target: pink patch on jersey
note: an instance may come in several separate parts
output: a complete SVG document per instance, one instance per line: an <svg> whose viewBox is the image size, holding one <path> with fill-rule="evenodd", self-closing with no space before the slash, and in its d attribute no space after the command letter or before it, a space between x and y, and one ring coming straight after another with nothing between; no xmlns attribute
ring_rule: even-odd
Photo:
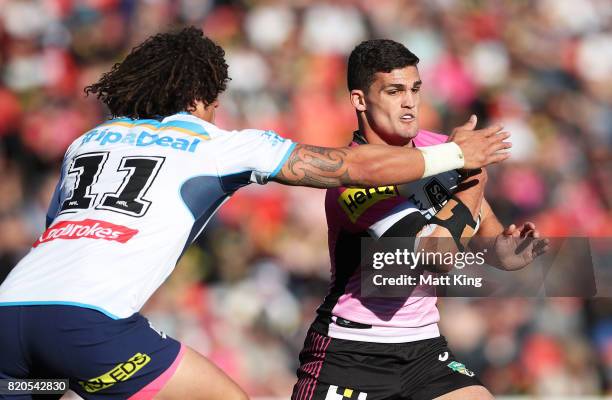
<svg viewBox="0 0 612 400"><path fill-rule="evenodd" d="M423 130L420 130L417 135L413 140L416 147L424 147L444 143L448 141L448 136L446 135Z"/></svg>

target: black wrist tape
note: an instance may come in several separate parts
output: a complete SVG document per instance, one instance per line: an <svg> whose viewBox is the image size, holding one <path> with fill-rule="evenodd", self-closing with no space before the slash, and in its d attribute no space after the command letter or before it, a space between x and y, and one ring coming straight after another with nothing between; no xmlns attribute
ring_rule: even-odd
<svg viewBox="0 0 612 400"><path fill-rule="evenodd" d="M465 247L461 240L463 238L466 245L470 238L474 235L477 225L473 218L469 209L457 198L451 198L443 208L428 221L428 223L437 225L446 228L450 233L460 251L464 251Z"/></svg>

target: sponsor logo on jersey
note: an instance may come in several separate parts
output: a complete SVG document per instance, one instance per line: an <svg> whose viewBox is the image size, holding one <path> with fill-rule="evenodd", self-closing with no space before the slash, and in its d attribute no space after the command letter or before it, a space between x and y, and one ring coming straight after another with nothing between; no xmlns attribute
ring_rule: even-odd
<svg viewBox="0 0 612 400"><path fill-rule="evenodd" d="M467 369L464 364L461 363L456 361L453 361L447 365L448 367L454 371L468 376L471 377L475 376L475 373Z"/></svg>
<svg viewBox="0 0 612 400"><path fill-rule="evenodd" d="M384 186L382 187L363 189L347 189L339 196L338 201L341 207L345 212L351 221L355 223L360 216L369 208L380 201L399 196L395 186Z"/></svg>
<svg viewBox="0 0 612 400"><path fill-rule="evenodd" d="M449 192L440 181L434 178L425 185L424 189L427 196L431 204L432 204L436 211L439 211L451 196Z"/></svg>
<svg viewBox="0 0 612 400"><path fill-rule="evenodd" d="M125 144L137 147L148 147L152 146L165 147L175 150L194 153L199 145L203 140L196 138L190 139L159 135L142 131L138 134L133 132L121 133L107 129L96 130L96 129L85 134L81 142L83 144L90 142L96 142L101 146L118 143Z"/></svg>
<svg viewBox="0 0 612 400"><path fill-rule="evenodd" d="M137 353L126 361L119 364L109 371L95 378L92 378L86 381L80 381L78 382L87 393L94 393L112 386L116 384L127 380L151 361L151 357L146 354L141 353Z"/></svg>
<svg viewBox="0 0 612 400"><path fill-rule="evenodd" d="M280 136L273 131L269 130L265 131L262 131L258 133L265 138L267 140L272 143L273 147L274 146L284 143L286 139Z"/></svg>
<svg viewBox="0 0 612 400"><path fill-rule="evenodd" d="M345 388L339 387L335 385L330 385L326 396L324 400L345 400L349 399L358 400L367 400L367 392L361 392L349 388Z"/></svg>
<svg viewBox="0 0 612 400"><path fill-rule="evenodd" d="M456 185L458 174L453 171L440 174L430 179L424 179L416 182L400 185L399 190L400 195L416 206L424 217L428 220L434 216L439 210L443 208L447 201L452 197L451 192Z"/></svg>
<svg viewBox="0 0 612 400"><path fill-rule="evenodd" d="M37 247L38 245L58 239L79 239L84 238L95 239L99 239L124 243L131 239L139 231L123 226L110 223L105 221L87 219L80 221L63 221L56 224L47 229L36 241L32 247Z"/></svg>

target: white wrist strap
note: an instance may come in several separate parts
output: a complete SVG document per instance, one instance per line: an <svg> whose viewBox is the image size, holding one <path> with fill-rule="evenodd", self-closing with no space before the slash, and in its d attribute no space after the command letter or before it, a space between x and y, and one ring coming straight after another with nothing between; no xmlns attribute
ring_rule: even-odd
<svg viewBox="0 0 612 400"><path fill-rule="evenodd" d="M449 142L447 143L431 146L421 147L417 148L422 152L424 158L425 164L424 172L422 178L431 176L451 170L463 168L465 162L461 148L455 142Z"/></svg>

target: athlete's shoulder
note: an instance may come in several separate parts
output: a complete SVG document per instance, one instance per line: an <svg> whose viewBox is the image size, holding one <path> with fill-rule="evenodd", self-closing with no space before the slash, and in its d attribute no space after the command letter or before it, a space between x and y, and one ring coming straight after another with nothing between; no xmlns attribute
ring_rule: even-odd
<svg viewBox="0 0 612 400"><path fill-rule="evenodd" d="M231 140L244 143L257 142L267 143L273 146L276 145L290 142L292 141L281 136L273 130L266 130L251 128L247 128L245 129L235 130L229 131L225 131L226 137Z"/></svg>
<svg viewBox="0 0 612 400"><path fill-rule="evenodd" d="M402 202L396 186L380 186L382 187L364 188L353 188L341 187L328 189L326 193L326 203L325 203L328 226L330 229L337 228L344 228L350 231L365 231L373 223L382 218L398 205ZM349 147L355 147L361 145L366 144L366 140L356 132L355 133Z"/></svg>

